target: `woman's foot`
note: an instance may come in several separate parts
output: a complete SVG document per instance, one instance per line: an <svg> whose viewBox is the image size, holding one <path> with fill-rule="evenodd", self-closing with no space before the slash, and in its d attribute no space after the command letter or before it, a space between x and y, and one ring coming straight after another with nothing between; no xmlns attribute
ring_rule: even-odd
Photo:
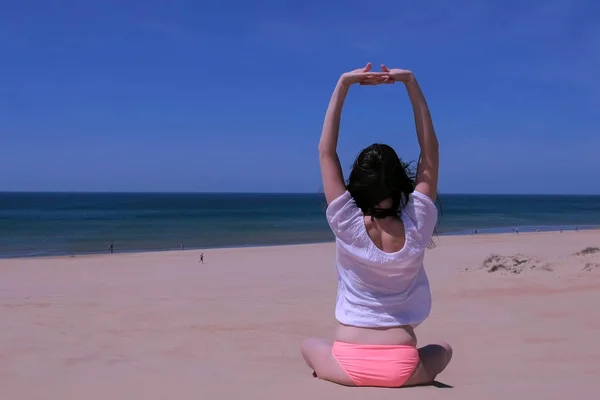
<svg viewBox="0 0 600 400"><path fill-rule="evenodd" d="M428 385L434 382L437 375L443 371L447 366L450 363L453 353L452 347L446 342L438 342L440 343L430 344L419 349L419 353L420 361L415 370L404 386Z"/></svg>

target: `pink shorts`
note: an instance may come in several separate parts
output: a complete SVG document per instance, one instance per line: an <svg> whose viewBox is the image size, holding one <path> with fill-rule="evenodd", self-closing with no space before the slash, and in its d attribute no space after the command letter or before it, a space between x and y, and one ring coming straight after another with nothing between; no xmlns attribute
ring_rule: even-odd
<svg viewBox="0 0 600 400"><path fill-rule="evenodd" d="M419 362L419 354L416 347L404 345L370 345L354 344L335 341L332 350L333 355L341 367L356 386L393 387L400 387L404 385L412 374Z"/></svg>

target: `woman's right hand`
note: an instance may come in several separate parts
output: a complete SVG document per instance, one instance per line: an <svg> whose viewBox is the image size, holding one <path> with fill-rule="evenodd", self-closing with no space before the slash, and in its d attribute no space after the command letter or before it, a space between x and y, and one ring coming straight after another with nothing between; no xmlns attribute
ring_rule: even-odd
<svg viewBox="0 0 600 400"><path fill-rule="evenodd" d="M381 66L381 72L386 73L395 81L406 83L410 82L414 79L414 75L411 71L402 69L388 69L388 67L383 64Z"/></svg>
<svg viewBox="0 0 600 400"><path fill-rule="evenodd" d="M358 83L362 85L374 85L390 83L394 83L394 81L391 77L390 74L383 71L379 72L372 72L371 70L372 66L370 62L363 68L357 69L343 74L340 78L341 83L347 86Z"/></svg>

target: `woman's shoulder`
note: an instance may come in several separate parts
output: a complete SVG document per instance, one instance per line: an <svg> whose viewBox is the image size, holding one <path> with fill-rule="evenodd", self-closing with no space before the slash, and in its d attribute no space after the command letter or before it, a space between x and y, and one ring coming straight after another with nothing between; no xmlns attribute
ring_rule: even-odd
<svg viewBox="0 0 600 400"><path fill-rule="evenodd" d="M364 216L362 212L348 191L346 191L341 195L330 203L326 210L326 217L329 225L336 237L355 237L361 235L364 228Z"/></svg>
<svg viewBox="0 0 600 400"><path fill-rule="evenodd" d="M417 242L426 242L428 245L438 220L438 210L434 202L426 195L417 191L415 191L410 194L407 202L403 210L403 215L408 216L407 221L410 226L407 228L414 230L419 237Z"/></svg>

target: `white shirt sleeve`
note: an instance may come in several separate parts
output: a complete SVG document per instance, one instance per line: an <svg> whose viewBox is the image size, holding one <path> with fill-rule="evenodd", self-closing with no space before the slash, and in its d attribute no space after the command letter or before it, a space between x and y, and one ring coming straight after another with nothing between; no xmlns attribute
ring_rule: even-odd
<svg viewBox="0 0 600 400"><path fill-rule="evenodd" d="M427 196L417 191L415 191L409 195L409 200L405 207L405 211L414 223L417 230L421 237L422 243L425 247L430 241L438 220L438 211L433 201Z"/></svg>
<svg viewBox="0 0 600 400"><path fill-rule="evenodd" d="M364 217L361 210L357 206L355 202L348 191L346 192L331 202L326 210L326 217L329 225L336 237L341 240L350 242L360 234L361 223L364 227Z"/></svg>

